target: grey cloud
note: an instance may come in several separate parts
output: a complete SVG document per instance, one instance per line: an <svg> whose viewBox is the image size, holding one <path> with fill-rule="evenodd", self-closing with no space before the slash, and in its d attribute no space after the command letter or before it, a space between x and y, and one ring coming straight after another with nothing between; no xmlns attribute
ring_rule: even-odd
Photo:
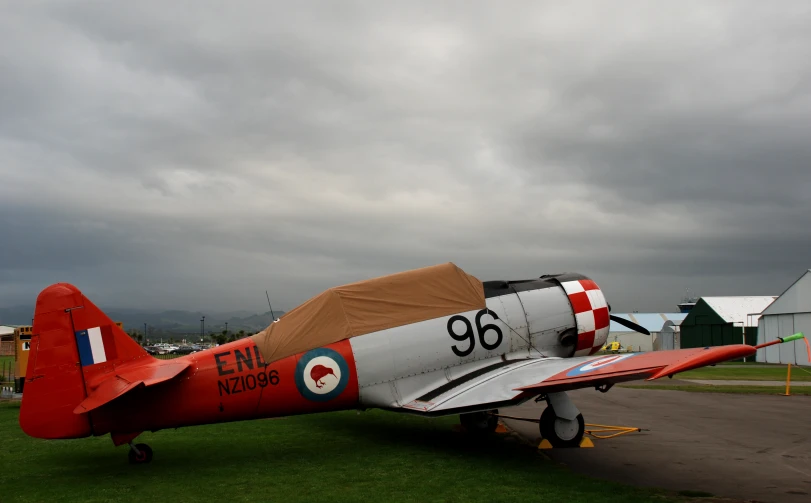
<svg viewBox="0 0 811 503"><path fill-rule="evenodd" d="M811 263L808 222L811 154L806 137L811 110L810 9L805 2L781 2L780 9L757 2L701 2L667 4L625 1L621 7L596 2L426 3L343 3L314 7L278 2L250 2L234 6L196 2L117 4L90 2L16 4L0 22L0 69L0 234L30 246L0 246L0 303L30 302L49 282L66 280L117 305L263 310L265 288L286 310L331 285L451 260L483 279L518 278L576 269L592 276L609 292L614 310L671 310L685 289L716 294L777 294Z"/></svg>

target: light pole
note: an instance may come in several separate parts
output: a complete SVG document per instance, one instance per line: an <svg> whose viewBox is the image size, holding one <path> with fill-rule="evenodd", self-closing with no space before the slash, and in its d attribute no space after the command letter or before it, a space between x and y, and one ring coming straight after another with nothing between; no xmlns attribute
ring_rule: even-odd
<svg viewBox="0 0 811 503"><path fill-rule="evenodd" d="M201 338L205 337L204 336L204 324L205 316L202 316L201 323Z"/></svg>
<svg viewBox="0 0 811 503"><path fill-rule="evenodd" d="M226 335L225 333L226 337L228 333L228 323L226 320L225 325L225 329Z"/></svg>

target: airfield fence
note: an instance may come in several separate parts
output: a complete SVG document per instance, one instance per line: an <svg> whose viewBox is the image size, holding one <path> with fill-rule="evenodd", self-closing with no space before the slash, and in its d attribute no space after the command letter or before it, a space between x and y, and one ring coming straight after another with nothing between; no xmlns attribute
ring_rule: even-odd
<svg viewBox="0 0 811 503"><path fill-rule="evenodd" d="M5 359L0 359L0 389L10 388L14 388L15 374L15 364L14 360L3 358Z"/></svg>

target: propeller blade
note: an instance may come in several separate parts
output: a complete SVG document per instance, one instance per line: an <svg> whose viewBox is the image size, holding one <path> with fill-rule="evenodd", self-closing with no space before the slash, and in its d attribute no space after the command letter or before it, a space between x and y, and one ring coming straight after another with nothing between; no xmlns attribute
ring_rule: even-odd
<svg viewBox="0 0 811 503"><path fill-rule="evenodd" d="M628 328L637 332L642 333L646 335L651 335L649 331L643 327L631 321L614 315L610 315L610 319Z"/></svg>

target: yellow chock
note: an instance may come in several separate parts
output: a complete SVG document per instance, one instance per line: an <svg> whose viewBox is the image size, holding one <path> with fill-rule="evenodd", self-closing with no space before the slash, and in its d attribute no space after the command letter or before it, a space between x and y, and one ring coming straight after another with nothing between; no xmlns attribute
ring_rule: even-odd
<svg viewBox="0 0 811 503"><path fill-rule="evenodd" d="M581 441L578 447L581 448L594 448L595 446L593 442L588 437L584 437ZM553 447L550 442L546 439L542 439L542 440L538 446L538 449L541 450L552 449Z"/></svg>

